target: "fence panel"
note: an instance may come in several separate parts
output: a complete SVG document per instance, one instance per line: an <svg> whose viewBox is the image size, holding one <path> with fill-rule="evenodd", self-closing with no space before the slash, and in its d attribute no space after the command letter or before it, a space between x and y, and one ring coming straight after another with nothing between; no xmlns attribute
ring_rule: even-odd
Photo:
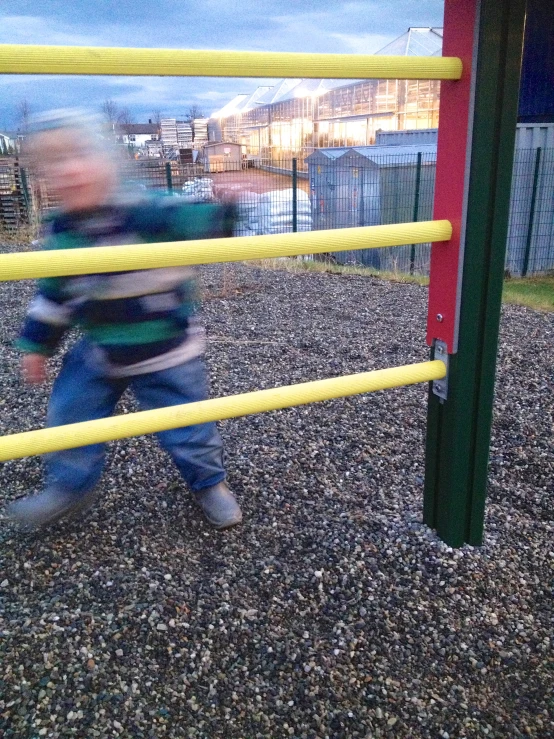
<svg viewBox="0 0 554 739"><path fill-rule="evenodd" d="M543 273L554 269L554 149L539 148L516 150L514 163L506 264L508 274L525 276L529 274Z"/></svg>
<svg viewBox="0 0 554 739"><path fill-rule="evenodd" d="M237 202L239 217L236 235L273 234L294 231L336 229L368 225L390 224L432 219L436 153L428 147L408 147L411 151L395 152L371 156L371 146L360 149L338 149L316 150L298 164L295 178L292 160L243 159L242 163L221 161L216 168L211 162L184 163L178 160L146 159L127 159L122 166L122 183L125 190L139 192L145 190L191 201L221 200L232 196ZM554 270L554 148L515 150L506 263L506 271L512 275L538 274ZM407 273L429 274L430 244L419 244L389 249L375 249L329 254L328 258L343 264L363 265L378 270ZM57 205L42 184L33 177L26 188L16 158L2 160L6 172L18 172L17 189L11 181L1 191L0 225L11 227L26 218L25 210L33 200L35 208L44 211Z"/></svg>

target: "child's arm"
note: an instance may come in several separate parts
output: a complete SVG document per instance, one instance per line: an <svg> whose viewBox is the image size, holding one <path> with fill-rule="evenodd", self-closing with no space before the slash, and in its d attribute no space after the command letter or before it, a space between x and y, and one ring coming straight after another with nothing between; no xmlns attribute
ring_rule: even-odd
<svg viewBox="0 0 554 739"><path fill-rule="evenodd" d="M48 357L54 354L65 332L72 324L74 305L67 293L68 278L56 278L38 279L36 295L29 308L23 327L14 345L24 353L21 362L22 373L26 380L33 383L41 382L46 379L46 364ZM56 226L57 218L49 218L42 224L39 242L42 248L48 250L65 248L74 244L69 243L67 234L58 235Z"/></svg>
<svg viewBox="0 0 554 739"><path fill-rule="evenodd" d="M47 378L46 368L47 356L40 354L29 353L24 355L21 360L21 370L25 381L34 384L45 382Z"/></svg>
<svg viewBox="0 0 554 739"><path fill-rule="evenodd" d="M62 339L65 332L72 324L72 306L65 296L63 288L66 280L57 278L39 280L39 288L37 294L30 307L23 328L15 345L24 353L21 363L22 372L26 380L32 383L43 382L46 378L46 361L55 351Z"/></svg>

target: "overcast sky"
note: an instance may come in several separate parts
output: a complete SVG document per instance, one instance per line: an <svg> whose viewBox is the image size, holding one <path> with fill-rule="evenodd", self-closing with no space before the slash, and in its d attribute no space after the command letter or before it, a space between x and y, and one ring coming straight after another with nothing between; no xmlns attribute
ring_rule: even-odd
<svg viewBox="0 0 554 739"><path fill-rule="evenodd" d="M442 26L443 0L364 0L349 2L330 0L1 0L0 5L0 43L114 46L349 53L373 53L407 30L408 26ZM198 104L208 116L239 93L253 91L258 83L271 84L267 80L203 78L4 76L0 75L0 129L15 129L18 124L17 105L26 98L34 112L50 108L85 104L97 111L105 99L111 98L121 107L129 108L137 122L146 120L156 110L173 117L183 115L192 104Z"/></svg>

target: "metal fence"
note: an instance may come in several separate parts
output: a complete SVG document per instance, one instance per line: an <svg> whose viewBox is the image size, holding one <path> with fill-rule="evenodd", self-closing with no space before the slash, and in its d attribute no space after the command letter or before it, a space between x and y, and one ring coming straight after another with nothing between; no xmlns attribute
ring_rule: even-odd
<svg viewBox="0 0 554 739"><path fill-rule="evenodd" d="M532 149L521 149L516 151L512 183L506 269L510 274L525 276L529 274L545 273L554 269L554 149L539 148Z"/></svg>
<svg viewBox="0 0 554 739"><path fill-rule="evenodd" d="M128 160L123 169L123 181L126 188L152 191L190 201L222 200L232 195L237 202L239 218L236 235L271 234L292 231L321 230L432 219L436 158L434 146L418 147L400 147L385 155L373 156L371 146L355 149L317 150L304 160L301 172L294 159L280 162L243 161L242 167L221 165L217 172L207 171L209 166L156 159ZM529 150L517 150L515 154L507 249L506 270L512 275L529 275L554 270L554 149L536 148ZM430 245L422 244L386 249L375 249L331 254L328 258L343 264L359 264L379 270L429 274ZM44 194L44 189L31 180L31 201L36 193L40 194L38 207L44 209L53 206L53 199ZM19 213L27 201L18 196ZM374 149L383 152L383 146Z"/></svg>
<svg viewBox="0 0 554 739"><path fill-rule="evenodd" d="M334 160L321 160L318 156L309 162L309 180L314 229L337 228L397 223L432 219L436 159L436 153L427 151L415 151L411 153L371 156L369 147L364 147L361 154L346 154ZM360 264L378 270L424 273L429 270L430 244L419 244L391 249L376 249L336 253L333 258L342 264Z"/></svg>
<svg viewBox="0 0 554 739"><path fill-rule="evenodd" d="M357 226L387 224L430 219L432 215L435 169L435 153L413 151L410 155L353 158L340 162L331 159L324 163L307 159L301 171L294 159L276 163L260 161L246 163L243 168L217 172L202 172L202 165L184 165L176 161L164 162L157 160L128 163L124 169L124 182L130 188L138 187L185 198L192 201L222 200L230 196L236 199L239 219L236 231L237 236L342 228ZM393 248L342 252L325 256L344 264L360 264L376 269L424 273L428 269L430 244Z"/></svg>

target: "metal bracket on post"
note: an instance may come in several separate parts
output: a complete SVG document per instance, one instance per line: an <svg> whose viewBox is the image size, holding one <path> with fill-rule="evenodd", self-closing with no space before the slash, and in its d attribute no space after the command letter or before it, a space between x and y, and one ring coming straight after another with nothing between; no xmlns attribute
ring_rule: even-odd
<svg viewBox="0 0 554 739"><path fill-rule="evenodd" d="M433 394L439 397L442 403L447 399L448 393L448 381L449 359L446 342L439 340L435 340L434 345L434 359L442 361L446 367L446 375L442 379L433 381Z"/></svg>

